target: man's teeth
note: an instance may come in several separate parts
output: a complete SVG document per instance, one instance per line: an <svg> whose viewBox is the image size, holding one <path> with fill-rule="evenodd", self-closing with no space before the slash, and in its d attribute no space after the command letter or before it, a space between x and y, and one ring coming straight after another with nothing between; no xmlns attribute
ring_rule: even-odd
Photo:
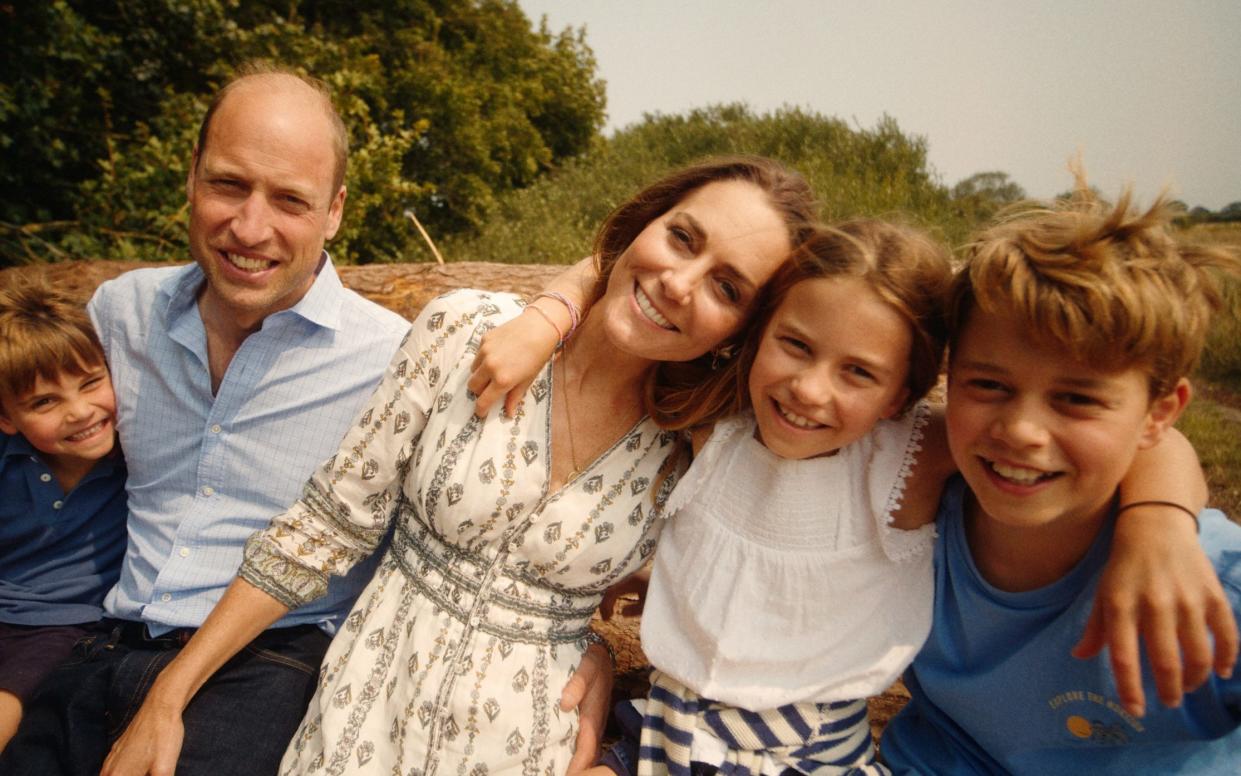
<svg viewBox="0 0 1241 776"><path fill-rule="evenodd" d="M822 425L810 419L793 412L777 402L776 406L779 412L784 419L793 425L805 429L812 429L822 427Z"/></svg>
<svg viewBox="0 0 1241 776"><path fill-rule="evenodd" d="M82 441L96 434L102 430L107 421L102 420L88 428L68 436L67 439L73 442Z"/></svg>
<svg viewBox="0 0 1241 776"><path fill-rule="evenodd" d="M254 272L263 270L268 268L272 262L262 259L256 259L247 257L232 253L226 253L228 260L235 266L246 271Z"/></svg>
<svg viewBox="0 0 1241 776"><path fill-rule="evenodd" d="M999 462L990 462L991 467L997 474L1006 479L1022 485L1032 485L1048 474L1040 470L1007 465Z"/></svg>
<svg viewBox="0 0 1241 776"><path fill-rule="evenodd" d="M650 300L640 287L635 287L635 295L639 308L645 316L662 328L670 330L675 330L675 328L653 305Z"/></svg>

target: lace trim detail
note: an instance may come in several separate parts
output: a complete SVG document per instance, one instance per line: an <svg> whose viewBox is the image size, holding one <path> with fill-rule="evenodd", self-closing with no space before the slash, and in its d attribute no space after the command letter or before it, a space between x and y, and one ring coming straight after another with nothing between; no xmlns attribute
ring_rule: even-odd
<svg viewBox="0 0 1241 776"><path fill-rule="evenodd" d="M665 518L670 517L695 498L705 481L709 478L719 462L720 452L726 447L725 442L739 431L750 427L751 417L747 412L717 422L708 440L668 497L661 514Z"/></svg>
<svg viewBox="0 0 1241 776"><path fill-rule="evenodd" d="M922 450L924 431L931 414L929 406L924 402L919 402L911 409L913 426L885 505L878 521L878 529L883 550L890 559L897 562L905 562L931 549L935 536L934 523L929 524L914 530L904 530L893 527L894 515L901 507L907 480L911 476L917 453Z"/></svg>
<svg viewBox="0 0 1241 776"><path fill-rule="evenodd" d="M241 578L275 598L290 609L295 609L326 594L328 585L327 576L308 568L285 556L265 541L263 532L257 532L246 541L243 562L238 573Z"/></svg>

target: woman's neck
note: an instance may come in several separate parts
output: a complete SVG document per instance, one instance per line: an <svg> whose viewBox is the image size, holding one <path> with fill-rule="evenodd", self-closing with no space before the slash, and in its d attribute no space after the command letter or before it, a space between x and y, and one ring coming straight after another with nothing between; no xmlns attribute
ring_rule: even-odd
<svg viewBox="0 0 1241 776"><path fill-rule="evenodd" d="M656 362L625 353L617 349L607 336L602 315L588 314L559 357L566 359L567 373L571 382L580 387L581 392L601 397L610 396L630 398L642 395L643 386L648 374L655 367Z"/></svg>

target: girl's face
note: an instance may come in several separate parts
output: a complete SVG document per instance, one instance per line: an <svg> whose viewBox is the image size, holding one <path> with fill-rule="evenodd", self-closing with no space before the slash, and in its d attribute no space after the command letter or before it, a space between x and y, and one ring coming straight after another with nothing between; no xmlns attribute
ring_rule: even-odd
<svg viewBox="0 0 1241 776"><path fill-rule="evenodd" d="M777 455L795 460L830 454L866 435L880 419L891 417L901 409L908 394L907 379L912 340L908 324L859 277L805 279L792 287L765 329L751 370L748 384L761 442Z"/></svg>
<svg viewBox="0 0 1241 776"><path fill-rule="evenodd" d="M604 296L595 307L603 316L610 341L623 352L654 361L686 361L699 357L735 332L743 323L761 286L772 276L791 249L786 226L762 189L744 181L712 182L688 194L679 203L647 225L618 259L611 273Z"/></svg>

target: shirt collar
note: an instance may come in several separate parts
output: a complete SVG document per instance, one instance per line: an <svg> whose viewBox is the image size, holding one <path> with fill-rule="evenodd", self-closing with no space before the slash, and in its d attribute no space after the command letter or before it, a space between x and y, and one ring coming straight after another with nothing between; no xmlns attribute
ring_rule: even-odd
<svg viewBox="0 0 1241 776"><path fill-rule="evenodd" d="M288 316L297 316L315 325L332 330L340 330L340 324L343 286L328 252L324 250L321 257L321 266L310 289L293 307L269 316L270 320ZM165 300L167 319L171 321L195 308L198 292L206 278L197 263L191 263L164 280L159 287L159 293Z"/></svg>
<svg viewBox="0 0 1241 776"><path fill-rule="evenodd" d="M36 459L45 465L38 450L21 434L6 434L0 431L0 460L6 465L11 458L29 458ZM115 443L113 451L96 463L82 481L111 473L118 464L123 460L119 453L119 440Z"/></svg>

